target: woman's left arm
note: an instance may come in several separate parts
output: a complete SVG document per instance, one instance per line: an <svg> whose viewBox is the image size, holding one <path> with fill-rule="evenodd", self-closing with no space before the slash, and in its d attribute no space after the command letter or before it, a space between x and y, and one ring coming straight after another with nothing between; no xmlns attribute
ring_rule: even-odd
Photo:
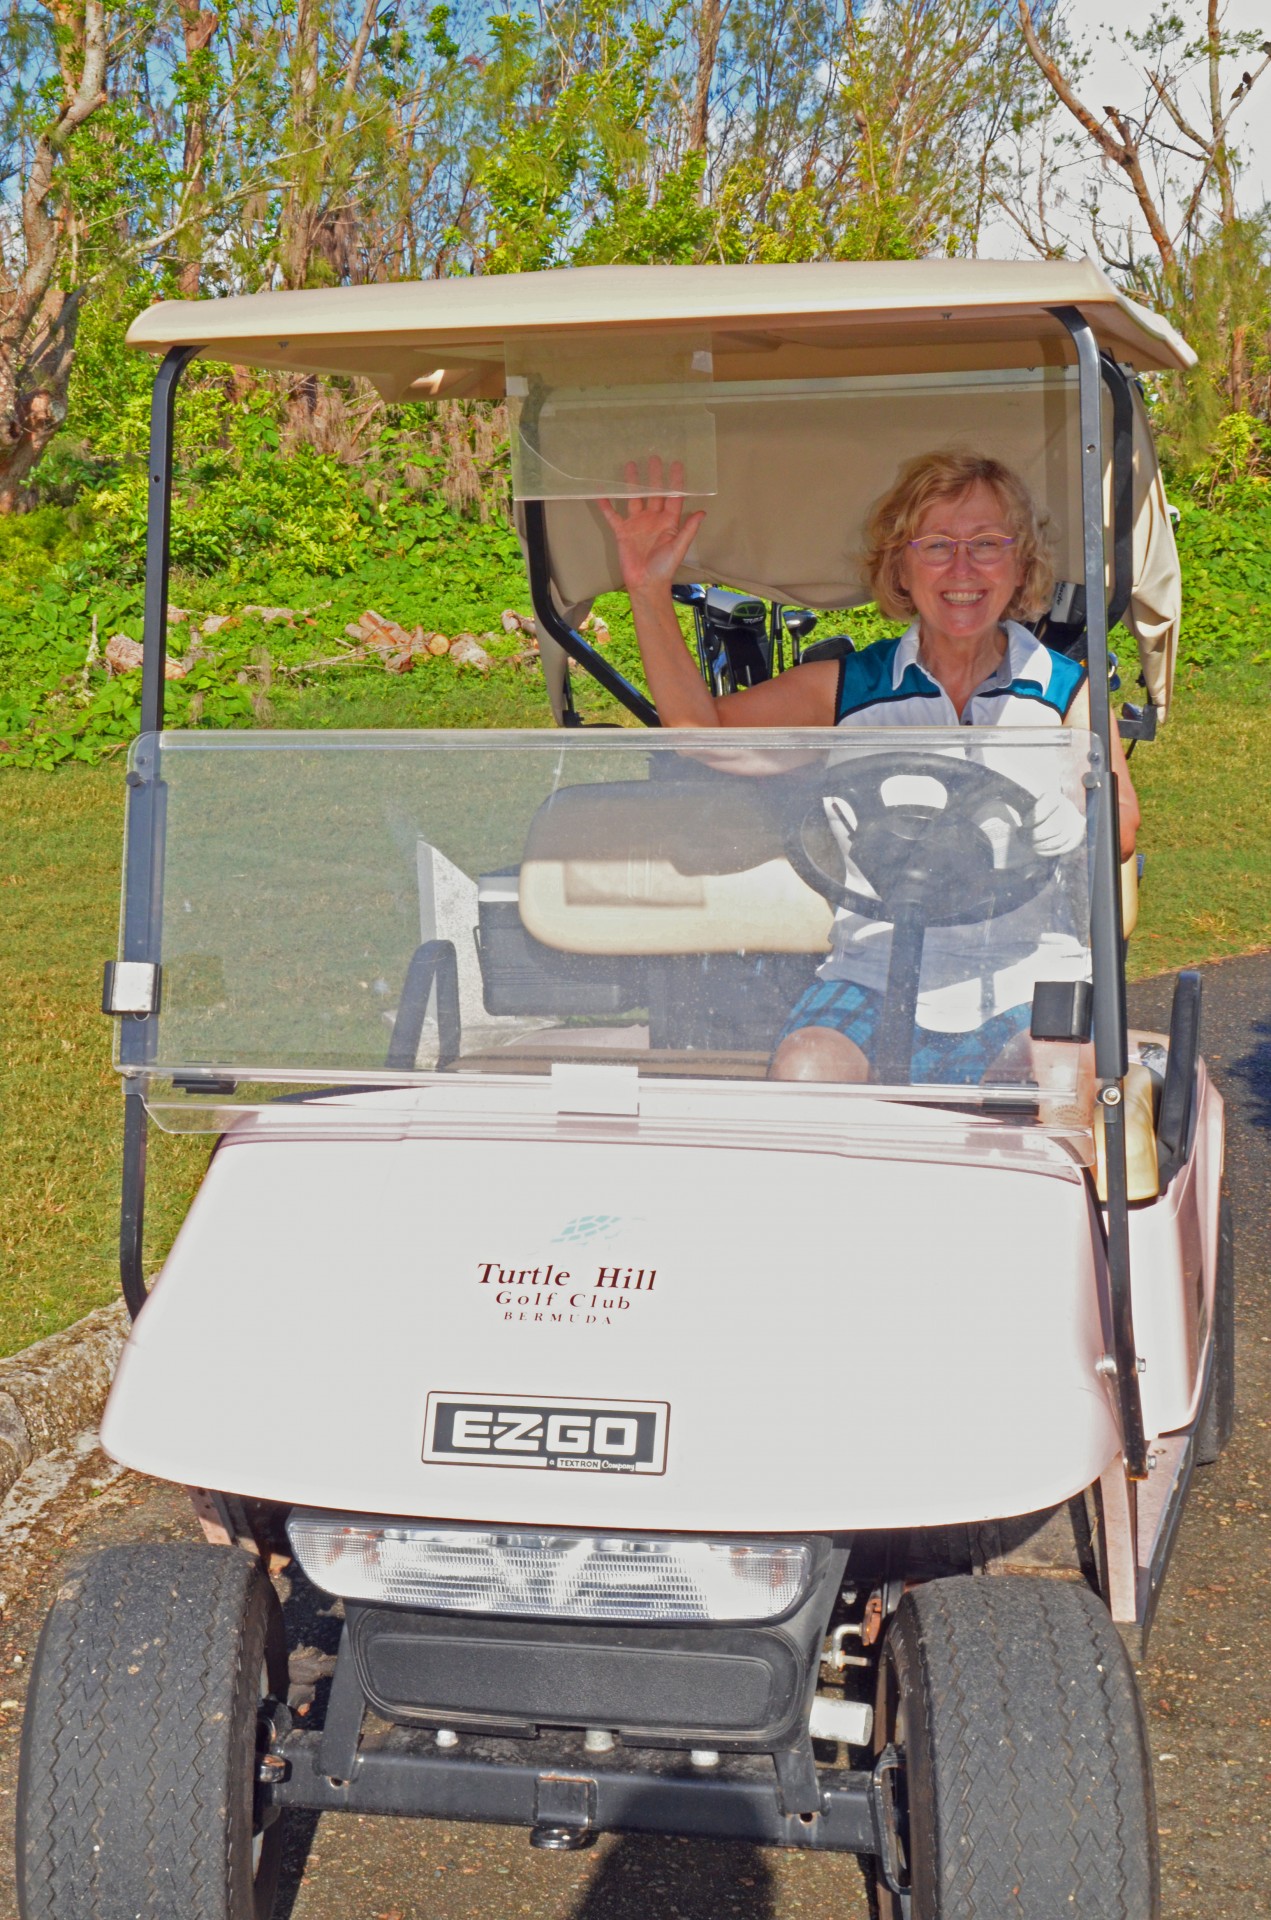
<svg viewBox="0 0 1271 1920"><path fill-rule="evenodd" d="M1111 739L1111 764L1118 783L1120 838L1121 859L1126 860L1134 853L1137 833L1141 818L1139 804L1130 773L1127 759L1113 712ZM1088 682L1082 684L1065 716L1065 724L1086 729L1091 726Z"/></svg>

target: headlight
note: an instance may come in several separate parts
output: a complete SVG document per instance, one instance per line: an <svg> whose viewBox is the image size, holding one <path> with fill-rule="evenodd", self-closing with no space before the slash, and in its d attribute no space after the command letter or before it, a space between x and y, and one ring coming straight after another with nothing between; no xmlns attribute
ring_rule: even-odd
<svg viewBox="0 0 1271 1920"><path fill-rule="evenodd" d="M490 1615L530 1616L637 1623L768 1620L787 1612L804 1594L812 1570L813 1550L808 1542L704 1540L457 1529L296 1510L288 1523L289 1538L299 1563L315 1585L349 1600Z"/></svg>

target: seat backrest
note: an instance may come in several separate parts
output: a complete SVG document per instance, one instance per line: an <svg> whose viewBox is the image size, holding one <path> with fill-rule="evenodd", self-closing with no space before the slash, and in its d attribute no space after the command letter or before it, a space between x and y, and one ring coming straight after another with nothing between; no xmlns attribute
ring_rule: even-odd
<svg viewBox="0 0 1271 1920"><path fill-rule="evenodd" d="M786 857L779 829L742 780L633 782L561 790L545 803L532 822L519 875L519 909L524 926L541 943L565 952L611 955L759 952L823 954L828 948L832 915L828 902L797 875Z"/></svg>

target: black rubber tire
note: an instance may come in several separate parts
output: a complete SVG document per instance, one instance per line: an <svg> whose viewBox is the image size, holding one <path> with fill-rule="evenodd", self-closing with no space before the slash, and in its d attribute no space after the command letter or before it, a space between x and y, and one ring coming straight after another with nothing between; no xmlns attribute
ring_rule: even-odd
<svg viewBox="0 0 1271 1920"><path fill-rule="evenodd" d="M1224 1191L1220 1201L1218 1258L1214 1304L1214 1350L1209 1390L1195 1434L1195 1462L1202 1466L1215 1464L1225 1450L1234 1429L1236 1410L1236 1352L1234 1240L1230 1199Z"/></svg>
<svg viewBox="0 0 1271 1920"><path fill-rule="evenodd" d="M875 1744L899 1749L911 1920L1058 1920L1062 1914L1101 1920L1157 1920L1160 1899L1155 1809L1142 1709L1129 1658L1105 1607L1082 1585L1020 1577L964 1576L933 1581L906 1594L890 1626L880 1668ZM885 1920L899 1920L905 1908L875 1870L874 1911Z"/></svg>
<svg viewBox="0 0 1271 1920"><path fill-rule="evenodd" d="M22 1742L17 1801L18 1904L22 1920L269 1920L278 1879L283 1837L278 1820L253 1834L259 1708L262 1692L286 1699L287 1657L279 1604L259 1564L237 1549L175 1543L109 1548L68 1575L48 1616L33 1664Z"/></svg>

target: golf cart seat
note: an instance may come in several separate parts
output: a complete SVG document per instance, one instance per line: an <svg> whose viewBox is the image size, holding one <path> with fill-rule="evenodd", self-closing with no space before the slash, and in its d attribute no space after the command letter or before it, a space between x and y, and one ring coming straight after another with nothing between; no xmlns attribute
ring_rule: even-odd
<svg viewBox="0 0 1271 1920"><path fill-rule="evenodd" d="M825 899L796 874L785 855L779 831L743 782L702 780L699 784L633 782L561 791L545 804L532 822L519 875L519 912L526 930L545 946L574 954L643 956L734 953L823 954L828 948L832 912Z"/></svg>
<svg viewBox="0 0 1271 1920"><path fill-rule="evenodd" d="M1126 1073L1124 1090L1127 1198L1133 1204L1154 1200L1160 1191L1158 1145L1154 1113L1155 1103L1155 1084L1149 1069L1141 1064L1131 1064ZM1107 1182L1105 1136L1102 1111L1097 1109L1094 1122L1096 1157L1095 1181L1099 1199L1107 1201Z"/></svg>

